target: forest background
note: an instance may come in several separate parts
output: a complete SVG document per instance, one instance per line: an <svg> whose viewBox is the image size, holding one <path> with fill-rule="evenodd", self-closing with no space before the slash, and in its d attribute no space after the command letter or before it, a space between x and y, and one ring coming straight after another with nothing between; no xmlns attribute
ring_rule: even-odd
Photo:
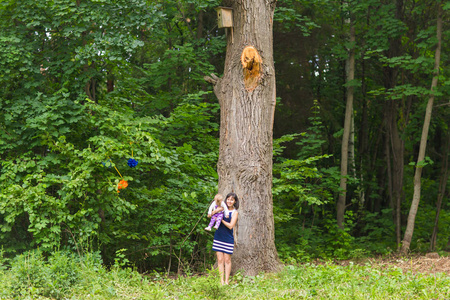
<svg viewBox="0 0 450 300"><path fill-rule="evenodd" d="M52 1L10 0L0 2L0 244L5 258L34 249L50 252L60 249L81 252L98 252L105 264L112 264L119 259L134 264L140 271L201 270L213 263L212 235L202 229L207 225L206 211L217 189L219 106L211 87L202 77L211 73L222 75L226 49L225 30L217 27L216 7L227 4L212 0L185 1L101 0ZM400 247L414 192L414 176L427 101L432 93L435 99L425 158L418 166L422 169L422 190L411 247L413 251L448 250L450 243L450 217L448 175L450 105L449 50L450 27L449 16L450 2L403 0L307 1L279 0L274 17L274 56L277 85L277 102L274 126L273 195L276 247L282 261L306 261L316 258L341 259L394 252ZM341 148L347 92L350 85L354 91L344 224L338 227L336 205L339 195ZM430 93L434 69L438 4L443 8L442 48L438 86ZM355 52L355 80L346 81L346 65L349 49ZM119 180L127 180L128 186L118 192ZM139 162L133 169L126 164L131 157ZM351 26L356 40L350 43Z"/></svg>

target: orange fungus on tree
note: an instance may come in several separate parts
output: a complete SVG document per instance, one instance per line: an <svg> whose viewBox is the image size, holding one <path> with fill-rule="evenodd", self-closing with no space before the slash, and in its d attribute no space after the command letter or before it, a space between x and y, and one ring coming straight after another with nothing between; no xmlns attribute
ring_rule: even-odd
<svg viewBox="0 0 450 300"><path fill-rule="evenodd" d="M244 83L247 90L250 91L254 90L257 87L259 78L261 77L261 69L262 61L261 57L256 49L252 46L248 46L244 48L241 57L241 62L243 67Z"/></svg>

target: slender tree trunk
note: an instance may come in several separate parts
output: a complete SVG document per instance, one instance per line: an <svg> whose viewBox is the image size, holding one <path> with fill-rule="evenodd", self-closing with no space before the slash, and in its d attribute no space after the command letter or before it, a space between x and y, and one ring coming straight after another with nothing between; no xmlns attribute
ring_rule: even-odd
<svg viewBox="0 0 450 300"><path fill-rule="evenodd" d="M361 124L359 132L359 161L360 183L360 205L363 209L366 205L366 199L365 195L366 193L365 182L365 171L370 170L366 165L366 161L369 161L365 158L368 156L367 150L368 132L367 127L368 129L367 102L366 91L365 68L365 59L361 64L362 73L361 78L362 101L361 118Z"/></svg>
<svg viewBox="0 0 450 300"><path fill-rule="evenodd" d="M401 204L403 196L403 189L404 167L404 141L401 139L397 123L396 117L398 110L398 103L392 101L391 103L392 107L390 111L391 112L390 127L389 134L390 132L390 144L392 147L392 166L393 166L391 179L392 181L392 193L394 205L394 216L396 231L396 239L398 247L400 247L401 237Z"/></svg>
<svg viewBox="0 0 450 300"><path fill-rule="evenodd" d="M172 231L170 231L169 236L170 242L169 255L169 259L167 271L167 276L169 276L171 267L172 255L173 250L172 235Z"/></svg>
<svg viewBox="0 0 450 300"><path fill-rule="evenodd" d="M390 147L389 136L387 133L385 139L385 153L386 159L387 165L386 163L387 179L388 177L387 184L387 193L389 201L389 207L394 211L395 211L395 207L393 195L393 189L392 182L393 184L392 176L391 155Z"/></svg>
<svg viewBox="0 0 450 300"><path fill-rule="evenodd" d="M384 123L386 130L385 140L386 146L385 150L386 154L388 186L389 205L393 210L393 218L396 229L396 238L398 247L400 246L401 238L401 203L403 195L403 179L404 157L404 141L401 139L398 126L397 117L399 106L398 108L399 103L394 100L388 100L384 106L385 118ZM391 70L387 70L386 87L392 86L391 84L395 78L395 73Z"/></svg>
<svg viewBox="0 0 450 300"><path fill-rule="evenodd" d="M108 70L107 73L107 93L109 93L113 91L114 91L114 76L110 70Z"/></svg>
<svg viewBox="0 0 450 300"><path fill-rule="evenodd" d="M203 11L201 11L198 13L197 20L197 28L196 35L197 39L201 39L203 36L203 25L204 27L203 20Z"/></svg>
<svg viewBox="0 0 450 300"><path fill-rule="evenodd" d="M342 139L341 154L341 169L340 188L340 192L337 204L337 224L339 228L344 229L344 218L346 202L347 179L348 169L348 159L349 139L351 128L353 105L354 88L351 84L347 86L347 96L344 126L344 131ZM349 54L347 64L347 83L350 83L354 79L355 61L354 47L353 45L355 41L355 30L352 24L350 26L350 37L351 49L349 49Z"/></svg>
<svg viewBox="0 0 450 300"><path fill-rule="evenodd" d="M420 199L421 189L421 174L422 172L425 155L429 129L431 118L434 99L434 90L437 86L439 73L440 57L441 53L442 19L442 3L438 3L438 7L437 30L436 29L437 41L437 45L435 53L435 61L434 68L435 74L432 80L431 89L431 93L427 104L421 139L414 179L414 193L408 218L407 225L402 243L402 252L405 253L409 250L415 223L415 219L417 212Z"/></svg>
<svg viewBox="0 0 450 300"><path fill-rule="evenodd" d="M230 192L235 192L240 200L239 217L235 230L235 251L232 258L232 272L241 269L248 275L255 275L262 271L274 271L279 269L280 265L274 241L274 227L272 193L272 144L274 113L276 98L272 30L275 1L253 0L232 1L234 32L227 28L227 47L224 76L220 79L215 76L204 78L214 84L214 90L221 107L219 158L217 168L219 179L219 192L225 195Z"/></svg>
<svg viewBox="0 0 450 300"><path fill-rule="evenodd" d="M388 175L389 197L390 205L393 209L393 218L396 228L396 236L398 248L400 246L401 236L401 203L403 195L403 179L404 157L404 143L401 139L397 117L399 110L399 101L395 100L387 100L383 108L384 117L386 147L389 147L386 152L387 158L387 163L390 167ZM384 86L386 90L394 88L398 80L398 68L387 66L384 69ZM402 45L400 38L396 37L390 39L389 48L385 54L388 58L399 57L402 53L400 46ZM401 21L403 20L403 0L395 1L396 7L395 14L395 18Z"/></svg>
<svg viewBox="0 0 450 300"><path fill-rule="evenodd" d="M438 229L439 217L442 205L442 202L446 191L446 187L448 178L448 154L450 150L450 134L446 133L447 137L447 141L444 147L443 156L443 160L440 175L441 173L440 179L437 202L436 207L436 214L434 226L433 231L430 242L430 251L434 251L436 246Z"/></svg>
<svg viewBox="0 0 450 300"><path fill-rule="evenodd" d="M355 154L355 139L354 120L354 115L352 112L351 117L350 131L349 140L349 146L348 157L349 163L351 170L351 176L356 179L357 177L356 169Z"/></svg>

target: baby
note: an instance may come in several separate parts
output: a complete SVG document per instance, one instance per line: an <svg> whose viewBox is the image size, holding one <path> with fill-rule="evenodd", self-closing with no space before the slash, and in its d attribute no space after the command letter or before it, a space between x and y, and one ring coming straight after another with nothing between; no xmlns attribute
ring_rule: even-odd
<svg viewBox="0 0 450 300"><path fill-rule="evenodd" d="M212 219L211 220L209 224L205 229L205 230L210 231L215 222L215 227L213 228L218 229L220 225L224 215L224 209L226 208L225 204L223 200L223 196L220 194L216 194L214 198L214 202L210 205L208 212L208 217ZM212 212L217 209L219 209L220 210L213 215L212 216Z"/></svg>

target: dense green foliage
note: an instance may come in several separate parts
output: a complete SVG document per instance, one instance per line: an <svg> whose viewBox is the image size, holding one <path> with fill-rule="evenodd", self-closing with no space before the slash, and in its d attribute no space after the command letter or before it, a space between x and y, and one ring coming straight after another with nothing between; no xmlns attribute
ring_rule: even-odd
<svg viewBox="0 0 450 300"><path fill-rule="evenodd" d="M214 8L224 3L213 0L160 1L156 0L45 0L0 0L0 242L6 257L13 257L26 251L39 248L34 257L39 261L59 249L75 252L98 252L106 266L125 260L141 270L174 271L206 270L212 260L211 235L201 230L207 221L204 213L217 190L218 136L220 109L211 87L203 79L203 75L223 73L225 47L224 30L217 28ZM274 128L274 171L273 190L276 244L283 261L307 261L316 257L343 259L393 251L397 249L394 218L396 210L392 183L400 171L392 166L395 157L403 157L400 213L404 227L412 196L414 169L426 102L433 72L437 1L408 1L353 0L342 6L340 1L318 0L279 0L274 19L274 53L278 99ZM442 168L448 152L450 109L449 50L450 22L444 22L441 67L422 182L422 197L417 218L412 249L426 252L433 227ZM345 60L350 46L356 51L356 79L348 84L355 86L355 147L347 194L346 226L343 231L336 226L335 205L339 192L341 138L345 105ZM447 187L439 220L438 251L446 249L450 236L449 188ZM356 44L347 43L348 17L355 24ZM49 261L61 259L47 268L63 268L65 257L49 256ZM444 1L444 21L449 19L450 3ZM130 168L127 164L129 157L138 160L138 166ZM47 295L67 292L44 287ZM127 180L128 188L118 190L119 180ZM9 265L16 273L25 272L10 261ZM403 143L399 150L393 146L396 138ZM81 275L67 274L77 283ZM116 270L107 276L119 276ZM95 260L96 269L104 271ZM310 287L301 287L308 294Z"/></svg>
<svg viewBox="0 0 450 300"><path fill-rule="evenodd" d="M260 274L256 276L244 276L240 273L233 276L229 286L219 285L218 271L209 271L202 276L180 276L174 280L156 272L143 275L129 268L120 268L122 261L118 261L108 270L104 267L98 254L89 254L81 256L60 252L53 253L48 260L44 260L40 251L34 251L16 257L11 263L11 270L0 270L0 299L223 299L227 298L238 299L446 299L450 296L450 278L443 273L427 274L413 273L395 266L383 266L372 264L368 261L364 264L355 264L351 262L347 267L328 263L321 265L308 264L300 265L288 265L278 274Z"/></svg>

